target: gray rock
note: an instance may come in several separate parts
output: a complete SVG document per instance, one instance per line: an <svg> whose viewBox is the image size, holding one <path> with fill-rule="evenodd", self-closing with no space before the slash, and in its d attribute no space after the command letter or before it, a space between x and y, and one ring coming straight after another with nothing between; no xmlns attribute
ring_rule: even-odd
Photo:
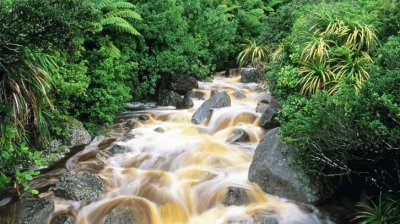
<svg viewBox="0 0 400 224"><path fill-rule="evenodd" d="M254 219L254 224L278 224L278 223L277 219L271 216L256 216Z"/></svg>
<svg viewBox="0 0 400 224"><path fill-rule="evenodd" d="M243 83L258 82L259 80L258 74L257 73L257 69L252 67L247 67L249 68L242 68L241 73L241 82Z"/></svg>
<svg viewBox="0 0 400 224"><path fill-rule="evenodd" d="M229 69L228 75L230 76L228 77L233 77L241 75L241 69L236 68L234 69Z"/></svg>
<svg viewBox="0 0 400 224"><path fill-rule="evenodd" d="M47 167L55 165L59 161L64 158L66 154L68 154L70 152L70 148L66 145L60 140L56 139L52 139L47 145L45 149L46 150L41 151L41 154L47 165Z"/></svg>
<svg viewBox="0 0 400 224"><path fill-rule="evenodd" d="M271 107L270 102L271 104L271 100L275 97L272 96L270 92L265 92L260 95L259 100L257 104L256 111L258 113L263 113L265 112L267 108Z"/></svg>
<svg viewBox="0 0 400 224"><path fill-rule="evenodd" d="M132 208L114 208L111 212L111 213L106 216L104 224L138 224L137 220L135 219L134 215L136 211Z"/></svg>
<svg viewBox="0 0 400 224"><path fill-rule="evenodd" d="M51 220L50 224L73 224L74 222L74 218L71 216L63 214L59 214L61 215L58 215Z"/></svg>
<svg viewBox="0 0 400 224"><path fill-rule="evenodd" d="M207 118L209 113L210 109L215 108L227 107L231 105L231 100L229 96L226 92L217 92L212 95L210 99L206 100L194 114L191 119L192 123L197 124L199 124Z"/></svg>
<svg viewBox="0 0 400 224"><path fill-rule="evenodd" d="M231 206L233 205L238 206L245 205L249 203L249 200L247 195L244 189L236 187L229 187L227 193L223 199L222 200L222 204L224 204L226 206Z"/></svg>
<svg viewBox="0 0 400 224"><path fill-rule="evenodd" d="M279 124L276 119L278 115L280 112L279 110L271 107L268 107L264 113L262 115L259 120L259 126L262 127L266 129L271 129L275 128L279 126Z"/></svg>
<svg viewBox="0 0 400 224"><path fill-rule="evenodd" d="M192 90L198 88L198 84L197 80L193 77L182 75L173 75L172 78L171 82L169 83L168 88L169 89L183 95Z"/></svg>
<svg viewBox="0 0 400 224"><path fill-rule="evenodd" d="M296 201L307 203L312 203L317 202L320 198L320 194L316 183L309 184L305 177L301 175L300 170L294 164L289 163L293 160L293 156L284 144L278 138L279 128L275 128L267 133L257 147L250 167L248 176L250 181L256 183L267 193L290 199Z"/></svg>
<svg viewBox="0 0 400 224"><path fill-rule="evenodd" d="M136 128L137 124L137 122L135 120L131 119L127 121L123 126L126 128L132 129Z"/></svg>
<svg viewBox="0 0 400 224"><path fill-rule="evenodd" d="M159 127L158 127L154 129L154 131L160 133L164 133L165 131L163 128Z"/></svg>
<svg viewBox="0 0 400 224"><path fill-rule="evenodd" d="M179 101L176 106L177 109L188 109L193 107L194 105L193 101L189 95L190 94L186 94L182 101Z"/></svg>
<svg viewBox="0 0 400 224"><path fill-rule="evenodd" d="M243 99L247 97L240 91L235 91L232 95L237 99Z"/></svg>
<svg viewBox="0 0 400 224"><path fill-rule="evenodd" d="M232 133L232 134L226 141L230 143L250 142L250 137L248 133L242 129L240 128L235 128Z"/></svg>
<svg viewBox="0 0 400 224"><path fill-rule="evenodd" d="M186 94L191 98L194 99L205 100L205 96L203 92L197 91L190 91Z"/></svg>
<svg viewBox="0 0 400 224"><path fill-rule="evenodd" d="M181 96L177 93L173 91L164 89L159 93L157 105L160 106L176 106L178 102L179 102L182 100Z"/></svg>
<svg viewBox="0 0 400 224"><path fill-rule="evenodd" d="M121 154L126 153L131 151L131 150L128 146L118 145L114 145L108 150L106 150L113 154Z"/></svg>
<svg viewBox="0 0 400 224"><path fill-rule="evenodd" d="M67 145L70 147L73 147L87 144L91 141L91 137L88 131L84 128L82 123L79 121L75 119L69 124L70 134L70 139Z"/></svg>
<svg viewBox="0 0 400 224"><path fill-rule="evenodd" d="M99 176L85 171L74 173L72 172L63 174L60 178L54 189L54 192L57 197L59 197L71 200L82 201L87 201L97 199L102 193L105 187L105 182Z"/></svg>
<svg viewBox="0 0 400 224"><path fill-rule="evenodd" d="M23 207L17 222L17 224L43 224L48 222L51 215L54 210L54 198L51 196L45 198L30 200L25 200L23 203Z"/></svg>
<svg viewBox="0 0 400 224"><path fill-rule="evenodd" d="M141 102L131 102L133 103L129 103L128 102L127 107L129 111L134 111L147 110L152 109L156 107L156 103L154 102L149 102L145 103Z"/></svg>

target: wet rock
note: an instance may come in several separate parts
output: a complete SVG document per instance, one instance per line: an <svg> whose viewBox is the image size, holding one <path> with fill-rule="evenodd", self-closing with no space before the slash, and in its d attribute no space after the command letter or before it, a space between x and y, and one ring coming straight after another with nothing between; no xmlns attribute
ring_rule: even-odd
<svg viewBox="0 0 400 224"><path fill-rule="evenodd" d="M197 124L199 124L207 118L210 109L215 108L227 107L231 105L231 100L229 96L226 92L217 92L212 95L210 99L206 100L194 114L191 119L192 123Z"/></svg>
<svg viewBox="0 0 400 224"><path fill-rule="evenodd" d="M233 77L241 75L241 69L236 68L234 69L229 69L229 77Z"/></svg>
<svg viewBox="0 0 400 224"><path fill-rule="evenodd" d="M231 205L239 206L244 205L249 203L249 200L246 193L244 189L235 187L229 187L229 188L226 195L225 196L222 200L222 204L223 204L226 206L233 206Z"/></svg>
<svg viewBox="0 0 400 224"><path fill-rule="evenodd" d="M119 140L125 142L130 140L136 137L135 136L134 134L127 134L125 135Z"/></svg>
<svg viewBox="0 0 400 224"><path fill-rule="evenodd" d="M165 132L163 128L159 127L158 127L154 129L154 131L160 133L164 133Z"/></svg>
<svg viewBox="0 0 400 224"><path fill-rule="evenodd" d="M182 75L173 75L172 78L171 82L169 83L168 88L169 89L183 95L192 90L198 88L198 84L197 80L193 77Z"/></svg>
<svg viewBox="0 0 400 224"><path fill-rule="evenodd" d="M50 224L73 224L74 222L74 218L71 216L63 214L59 214L61 215L58 215L51 220Z"/></svg>
<svg viewBox="0 0 400 224"><path fill-rule="evenodd" d="M187 94L190 98L195 99L201 100L205 100L205 96L203 92L197 91L189 91Z"/></svg>
<svg viewBox="0 0 400 224"><path fill-rule="evenodd" d="M114 208L111 213L106 216L104 224L139 224L133 215L137 212L132 208Z"/></svg>
<svg viewBox="0 0 400 224"><path fill-rule="evenodd" d="M147 110L152 109L156 107L156 103L154 102L142 103L144 102L131 102L133 103L128 103L127 106L129 111L134 111Z"/></svg>
<svg viewBox="0 0 400 224"><path fill-rule="evenodd" d="M150 116L146 114L141 114L143 115L139 115L138 118L140 121L146 121L150 119Z"/></svg>
<svg viewBox="0 0 400 224"><path fill-rule="evenodd" d="M81 201L86 201L93 200L99 197L102 193L105 187L105 182L99 176L85 171L81 172L74 173L72 172L63 174L60 178L54 189L54 192L57 197L65 198L65 199Z"/></svg>
<svg viewBox="0 0 400 224"><path fill-rule="evenodd" d="M297 166L288 161L293 161L293 156L290 149L288 149L278 138L279 128L275 128L266 134L257 147L248 174L249 180L256 183L267 193L290 199L296 201L307 203L313 203L319 201L321 198L321 193L316 182L308 183Z"/></svg>
<svg viewBox="0 0 400 224"><path fill-rule="evenodd" d="M259 113L263 113L265 112L267 108L271 107L270 103L273 98L273 97L270 92L265 92L261 94L260 93L258 104L257 102L256 112Z"/></svg>
<svg viewBox="0 0 400 224"><path fill-rule="evenodd" d="M23 201L23 207L17 222L15 223L20 224L42 224L47 223L49 218L54 210L54 197L50 196L47 197L39 199L27 200Z"/></svg>
<svg viewBox="0 0 400 224"><path fill-rule="evenodd" d="M235 143L246 142L250 142L250 137L248 133L244 130L240 128L237 128L233 130L232 134L226 141L229 143Z"/></svg>
<svg viewBox="0 0 400 224"><path fill-rule="evenodd" d="M182 100L180 95L174 91L163 89L160 93L158 97L157 105L160 106L176 106L178 102L179 102Z"/></svg>
<svg viewBox="0 0 400 224"><path fill-rule="evenodd" d="M278 121L276 119L280 111L277 109L270 107L268 107L265 112L264 112L260 118L259 122L259 126L264 128L266 129L270 129L278 127L279 125Z"/></svg>
<svg viewBox="0 0 400 224"><path fill-rule="evenodd" d="M194 105L193 101L190 97L189 94L186 94L184 98L182 99L184 100L179 101L176 106L177 109L188 109L193 107Z"/></svg>
<svg viewBox="0 0 400 224"><path fill-rule="evenodd" d="M235 91L232 95L237 99L243 99L247 97L240 91Z"/></svg>
<svg viewBox="0 0 400 224"><path fill-rule="evenodd" d="M137 127L137 122L135 120L131 119L127 121L123 126L126 128L133 129Z"/></svg>
<svg viewBox="0 0 400 224"><path fill-rule="evenodd" d="M252 67L247 67L249 68L242 68L241 73L241 82L243 83L258 82L259 80L258 74L257 73L257 69Z"/></svg>
<svg viewBox="0 0 400 224"><path fill-rule="evenodd" d="M69 126L70 134L69 142L67 142L67 144L69 147L73 147L87 144L91 141L91 137L88 131L84 128L82 123L79 121L75 119L74 119L70 122Z"/></svg>
<svg viewBox="0 0 400 224"><path fill-rule="evenodd" d="M45 160L49 167L54 165L58 163L57 162L61 160L70 152L70 148L66 145L60 140L56 139L52 139L47 145L45 150L41 152L43 159Z"/></svg>
<svg viewBox="0 0 400 224"><path fill-rule="evenodd" d="M114 145L108 150L106 150L113 154L121 154L126 153L131 151L131 150L128 146L118 145Z"/></svg>
<svg viewBox="0 0 400 224"><path fill-rule="evenodd" d="M254 219L254 224L278 224L278 220L274 217L270 216L256 216Z"/></svg>

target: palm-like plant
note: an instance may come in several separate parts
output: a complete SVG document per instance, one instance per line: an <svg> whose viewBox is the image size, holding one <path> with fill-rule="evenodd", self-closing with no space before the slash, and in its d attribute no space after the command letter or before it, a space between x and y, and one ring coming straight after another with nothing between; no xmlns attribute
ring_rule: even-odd
<svg viewBox="0 0 400 224"><path fill-rule="evenodd" d="M335 61L335 65L333 71L335 74L335 80L338 81L344 79L348 79L352 83L354 87L356 92L359 92L363 83L370 77L369 73L367 69L369 65L373 63L372 57L363 51L360 56L350 56L345 59L334 59L331 61ZM336 87L329 92L332 93L336 91L339 87Z"/></svg>
<svg viewBox="0 0 400 224"><path fill-rule="evenodd" d="M99 31L103 31L104 29L113 30L122 33L126 33L134 35L141 35L131 24L130 20L141 20L141 16L135 11L135 5L125 0L98 0L96 6L97 9L101 11L103 15L100 21L97 25L100 27Z"/></svg>
<svg viewBox="0 0 400 224"><path fill-rule="evenodd" d="M307 43L302 52L301 57L303 61L309 61L319 59L317 60L322 61L328 57L328 53L330 49L330 45L334 44L334 42L333 41L324 39L324 37L318 37L313 39Z"/></svg>
<svg viewBox="0 0 400 224"><path fill-rule="evenodd" d="M300 66L299 72L302 77L298 82L302 85L300 92L304 95L311 95L315 93L319 90L323 88L334 79L334 75L331 69L329 64L323 61L315 60L310 62L305 62L301 68Z"/></svg>
<svg viewBox="0 0 400 224"><path fill-rule="evenodd" d="M388 224L397 223L400 219L400 202L395 200L388 197L384 197L383 198L381 194L377 203L371 200L369 204L360 204L359 206L363 211L357 213L354 221L358 221L359 224Z"/></svg>
<svg viewBox="0 0 400 224"><path fill-rule="evenodd" d="M257 42L253 40L247 40L247 44L243 44L245 48L238 54L237 60L240 66L242 66L246 64L251 64L256 67L262 63L267 61L268 54L268 50L267 46L257 44Z"/></svg>
<svg viewBox="0 0 400 224"><path fill-rule="evenodd" d="M345 45L351 49L359 51L363 50L368 52L368 51L372 50L378 45L379 41L375 33L373 28L369 26L360 24L359 23L355 23L354 27L351 32L348 36Z"/></svg>

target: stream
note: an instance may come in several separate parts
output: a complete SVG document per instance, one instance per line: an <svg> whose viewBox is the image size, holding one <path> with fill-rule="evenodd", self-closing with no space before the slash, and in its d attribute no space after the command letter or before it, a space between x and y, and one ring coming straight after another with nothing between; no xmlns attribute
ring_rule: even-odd
<svg viewBox="0 0 400 224"><path fill-rule="evenodd" d="M177 223L200 224L237 224L302 224L333 223L322 218L317 209L289 201L263 192L259 186L248 181L248 172L256 146L266 132L258 126L259 113L255 112L260 93L258 92L256 83L240 83L240 77L217 77L211 82L200 82L197 92L204 95L205 99L209 98L212 90L228 92L231 99L231 106L213 109L206 121L198 125L191 122L192 116L205 100L193 99L194 107L190 109L177 110L173 107L159 107L148 110L124 113L122 117L126 120L133 119L136 127L127 132L116 123L108 138L97 137L86 148L70 158L65 165L68 171L87 171L97 174L105 181L106 187L101 197L97 200L87 203L56 198L54 215L64 213L73 214L76 224L94 224L106 222L107 215L117 208L125 209L137 224L162 224ZM229 140L237 127L248 133L248 141L234 142ZM118 145L130 148L127 152L112 154L104 150L113 145ZM103 143L108 139L113 139L108 145ZM237 98L237 91L245 95Z"/></svg>

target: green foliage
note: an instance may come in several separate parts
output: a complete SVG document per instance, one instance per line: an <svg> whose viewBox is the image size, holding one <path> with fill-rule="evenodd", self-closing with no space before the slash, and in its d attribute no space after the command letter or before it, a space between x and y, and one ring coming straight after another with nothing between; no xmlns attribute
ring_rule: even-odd
<svg viewBox="0 0 400 224"><path fill-rule="evenodd" d="M243 45L245 47L239 54L237 58L238 62L240 66L251 64L251 65L256 66L259 64L265 63L267 60L268 53L268 49L267 47L263 45L259 45L254 41L249 40L248 39L247 44Z"/></svg>
<svg viewBox="0 0 400 224"><path fill-rule="evenodd" d="M127 33L133 35L141 35L132 25L128 20L141 20L141 16L135 11L135 5L125 0L98 0L95 5L96 8L102 12L102 17L100 21L94 26L99 27L99 31L103 31L105 29L113 30L119 33Z"/></svg>
<svg viewBox="0 0 400 224"><path fill-rule="evenodd" d="M400 219L400 201L390 198L390 196L384 196L380 195L377 203L372 200L367 204L359 204L359 208L363 210L357 213L354 220L358 222L356 223L363 224L389 224L398 222Z"/></svg>
<svg viewBox="0 0 400 224"><path fill-rule="evenodd" d="M397 1L384 0L374 1L326 1L314 5L314 1L293 1L280 7L266 19L269 23L263 36L265 42L272 46L281 45L280 57L266 65L266 73L271 91L280 99L282 110L279 120L281 124L281 136L284 142L295 148L295 162L302 167L306 175L322 181L327 191L338 189L349 180L355 183L363 183L363 188L387 191L398 191L400 184L400 141L399 79L400 43L399 37L389 37L399 32L398 15ZM382 47L378 40L384 40ZM382 16L384 11L388 16Z"/></svg>

